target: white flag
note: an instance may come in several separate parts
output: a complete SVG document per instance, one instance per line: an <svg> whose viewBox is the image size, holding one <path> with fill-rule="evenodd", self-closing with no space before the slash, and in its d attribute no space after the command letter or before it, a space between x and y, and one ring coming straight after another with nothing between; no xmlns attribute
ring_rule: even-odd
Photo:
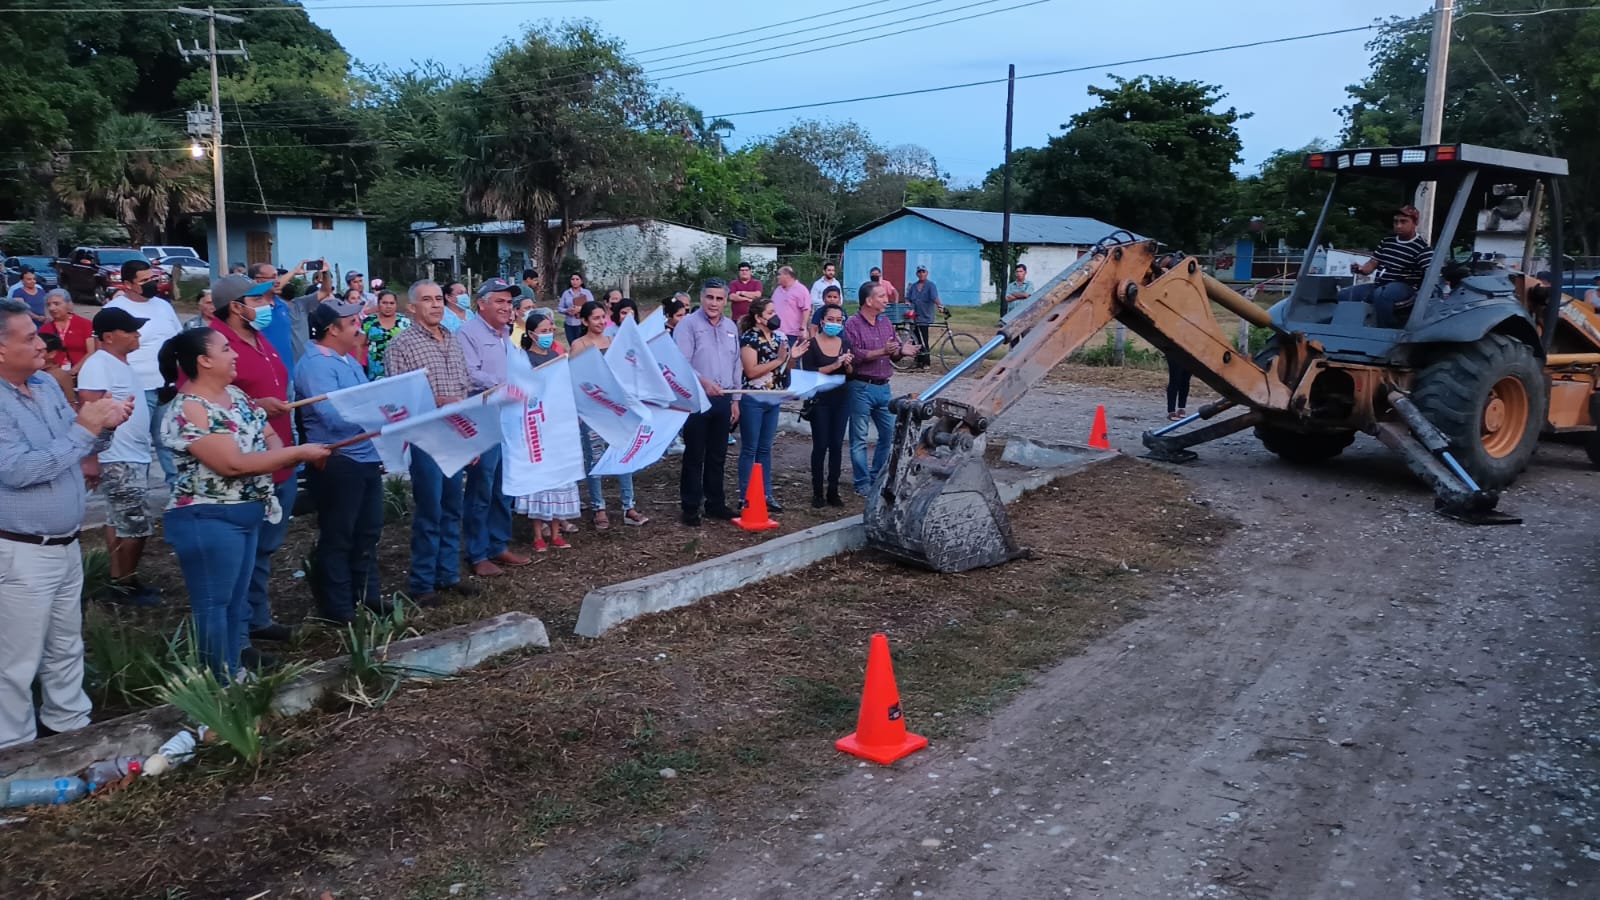
<svg viewBox="0 0 1600 900"><path fill-rule="evenodd" d="M636 472L656 463L665 453L681 430L689 414L685 411L673 409L653 409L650 422L641 424L632 439L625 443L611 443L591 471L591 475L618 475Z"/></svg>
<svg viewBox="0 0 1600 900"><path fill-rule="evenodd" d="M385 427L382 435L396 441L407 443L429 455L447 478L464 468L475 458L499 445L502 439L501 412L504 403L492 402L481 394Z"/></svg>
<svg viewBox="0 0 1600 900"><path fill-rule="evenodd" d="M670 407L692 413L709 411L711 404L697 375L675 342L671 333L664 331L647 342L655 357L663 377L673 392L673 398L666 404Z"/></svg>
<svg viewBox="0 0 1600 900"><path fill-rule="evenodd" d="M836 374L822 374L807 370L794 369L790 371L790 383L785 393L792 399L803 399L811 397L818 393L838 388L846 382L844 376Z"/></svg>
<svg viewBox="0 0 1600 900"><path fill-rule="evenodd" d="M327 401L341 418L358 425L365 431L376 431L435 409L436 403L424 370L414 370L403 374L328 393ZM372 440L385 467L392 472L405 471L405 442L381 434Z"/></svg>
<svg viewBox="0 0 1600 900"><path fill-rule="evenodd" d="M658 306L651 314L637 324L646 343L666 332L666 318L662 307Z"/></svg>
<svg viewBox="0 0 1600 900"><path fill-rule="evenodd" d="M650 408L629 397L600 351L586 351L570 358L569 367L578 417L609 444L628 443L634 438L640 425L651 420Z"/></svg>
<svg viewBox="0 0 1600 900"><path fill-rule="evenodd" d="M521 400L502 405L500 414L503 434L503 492L508 497L522 497L572 484L586 476L568 360L565 356L536 369L529 362L525 353L518 351L508 357L508 393Z"/></svg>
<svg viewBox="0 0 1600 900"><path fill-rule="evenodd" d="M662 374L651 350L647 345L637 324L630 318L624 318L611 344L605 352L606 360L624 390L640 402L666 407L677 397Z"/></svg>

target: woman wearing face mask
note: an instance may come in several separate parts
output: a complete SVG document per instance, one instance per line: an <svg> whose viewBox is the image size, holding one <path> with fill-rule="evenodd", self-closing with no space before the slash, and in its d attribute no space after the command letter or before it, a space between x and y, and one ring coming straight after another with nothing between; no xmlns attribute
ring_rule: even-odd
<svg viewBox="0 0 1600 900"><path fill-rule="evenodd" d="M788 370L791 363L802 358L809 347L809 340L791 345L779 330L781 320L774 314L771 299L760 298L751 301L748 312L739 323L741 333L740 348L744 388L754 390L782 389L788 386ZM769 509L776 511L784 509L773 495L771 452L777 429L780 401L765 397L745 394L740 396L739 496L746 499L754 463L761 463L764 483L758 488L764 492Z"/></svg>
<svg viewBox="0 0 1600 900"><path fill-rule="evenodd" d="M378 296L375 314L364 319L361 325L362 332L366 339L368 357L366 366L369 379L377 380L386 374L383 361L389 342L402 331L411 326L411 319L398 313L398 301L395 292L384 290Z"/></svg>
<svg viewBox="0 0 1600 900"><path fill-rule="evenodd" d="M468 292L466 286L459 282L452 282L447 285L444 293L445 305L445 313L441 325L447 330L453 333L458 331L473 315L469 307L470 301L467 296Z"/></svg>
<svg viewBox="0 0 1600 900"><path fill-rule="evenodd" d="M514 506L517 512L534 520L535 535L533 543L534 550L539 553L547 552L549 546L566 550L571 547L562 534L578 531L577 526L570 521L581 517L581 501L577 485L572 483L563 487L516 498ZM536 310L528 316L520 344L534 368L555 360L564 355L564 350L556 341L556 331L552 314L546 310Z"/></svg>
<svg viewBox="0 0 1600 900"><path fill-rule="evenodd" d="M605 305L596 301L589 301L580 308L579 315L586 332L573 343L571 351L573 355L591 351L605 351L611 344L611 338L604 333L610 322ZM615 476L619 484L625 525L644 525L650 520L636 509L632 474ZM589 505L594 512L594 522L596 530L607 530L610 526L605 507L601 476L586 477ZM580 422L580 433L584 449L586 471L592 470L599 461L607 446L605 441Z"/></svg>
<svg viewBox="0 0 1600 900"><path fill-rule="evenodd" d="M825 503L837 507L845 506L839 492L843 446L848 416L848 392L840 388L817 393L812 399L812 437L811 472L813 491L812 506L819 509ZM823 306L823 315L818 332L812 339L802 361L802 368L822 374L848 375L852 372L853 352L843 335L845 315L842 306Z"/></svg>

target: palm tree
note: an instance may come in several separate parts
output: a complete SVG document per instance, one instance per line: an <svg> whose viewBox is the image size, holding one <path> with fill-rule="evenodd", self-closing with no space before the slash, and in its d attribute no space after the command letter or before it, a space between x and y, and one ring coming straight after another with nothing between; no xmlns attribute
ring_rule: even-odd
<svg viewBox="0 0 1600 900"><path fill-rule="evenodd" d="M96 148L76 158L73 166L54 180L55 192L73 216L110 215L127 227L133 245L161 242L174 215L201 212L211 208L211 185L203 164L190 158L180 135L158 123L152 116L141 114L113 115L100 124Z"/></svg>

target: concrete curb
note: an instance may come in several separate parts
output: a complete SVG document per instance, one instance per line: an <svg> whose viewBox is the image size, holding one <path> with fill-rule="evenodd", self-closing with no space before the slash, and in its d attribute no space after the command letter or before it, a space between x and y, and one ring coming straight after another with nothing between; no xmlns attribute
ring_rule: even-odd
<svg viewBox="0 0 1600 900"><path fill-rule="evenodd" d="M647 577L591 590L583 600L575 632L582 637L597 638L607 631L634 618L693 604L701 599L801 569L829 557L866 546L864 523L860 515L807 529L725 555ZM1119 455L1068 444L1055 445L1015 439L1007 443L1006 454L1015 443L1019 457L1046 463L1050 466L996 479L999 495L1006 504L1063 476Z"/></svg>
<svg viewBox="0 0 1600 900"><path fill-rule="evenodd" d="M0 779L55 778L74 775L94 761L128 755L144 757L152 754L184 724L181 712L170 706L160 706L0 751ZM519 611L391 644L389 662L411 669L414 677L437 677L470 668L496 655L518 649L550 646L546 630L541 620ZM285 687L274 700L274 710L289 716L312 708L321 698L343 686L346 657L320 662L312 670Z"/></svg>

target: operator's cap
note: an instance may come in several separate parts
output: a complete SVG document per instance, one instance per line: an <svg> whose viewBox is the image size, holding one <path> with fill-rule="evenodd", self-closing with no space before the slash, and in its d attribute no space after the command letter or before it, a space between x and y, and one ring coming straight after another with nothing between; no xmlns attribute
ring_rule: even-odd
<svg viewBox="0 0 1600 900"><path fill-rule="evenodd" d="M475 298L482 299L493 293L501 292L510 293L518 293L519 289L513 286L505 279L496 277L489 279L482 283L475 294Z"/></svg>
<svg viewBox="0 0 1600 900"><path fill-rule="evenodd" d="M362 304L336 301L322 302L309 314L308 321L311 337L315 339L321 338L328 328L342 319L360 315L363 310Z"/></svg>
<svg viewBox="0 0 1600 900"><path fill-rule="evenodd" d="M213 281L210 286L214 305L219 306L226 306L232 303L243 299L246 295L256 284L249 276L241 274L227 276Z"/></svg>
<svg viewBox="0 0 1600 900"><path fill-rule="evenodd" d="M122 308L106 308L97 312L92 321L92 330L95 337L100 337L111 332L139 332L142 326L148 319L136 317Z"/></svg>

